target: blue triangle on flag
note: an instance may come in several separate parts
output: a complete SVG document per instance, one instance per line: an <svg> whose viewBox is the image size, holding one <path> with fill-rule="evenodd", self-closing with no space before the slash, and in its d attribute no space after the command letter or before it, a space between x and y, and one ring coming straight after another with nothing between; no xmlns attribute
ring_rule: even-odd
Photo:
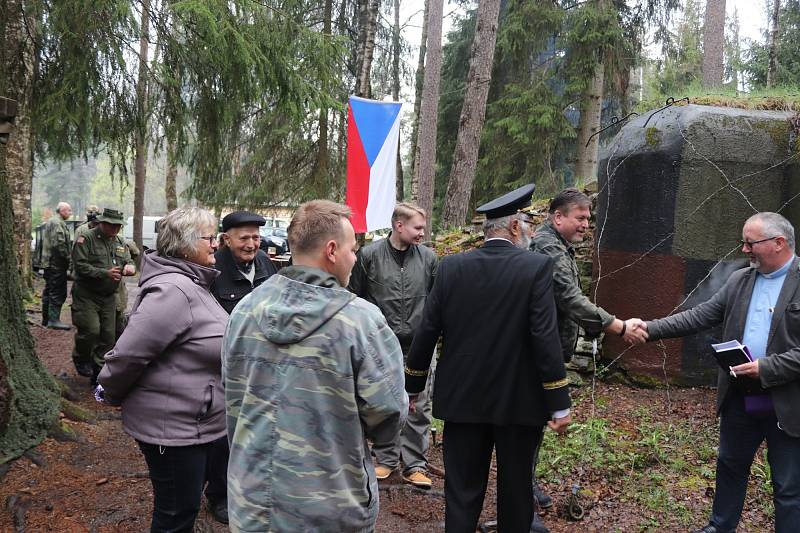
<svg viewBox="0 0 800 533"><path fill-rule="evenodd" d="M351 96L349 100L357 128L370 166L373 164L385 142L391 128L400 110L402 104L398 102L382 102Z"/></svg>

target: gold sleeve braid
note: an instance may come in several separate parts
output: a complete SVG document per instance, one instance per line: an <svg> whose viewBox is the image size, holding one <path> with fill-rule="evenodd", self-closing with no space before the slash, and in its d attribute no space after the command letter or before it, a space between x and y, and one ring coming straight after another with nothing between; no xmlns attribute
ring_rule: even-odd
<svg viewBox="0 0 800 533"><path fill-rule="evenodd" d="M405 369L405 373L410 376L419 377L423 377L427 375L428 374L428 370L420 370L412 369L406 366Z"/></svg>
<svg viewBox="0 0 800 533"><path fill-rule="evenodd" d="M564 378L556 381L546 382L543 383L543 388L546 390L552 390L563 387L567 386L569 384L569 380L566 378Z"/></svg>

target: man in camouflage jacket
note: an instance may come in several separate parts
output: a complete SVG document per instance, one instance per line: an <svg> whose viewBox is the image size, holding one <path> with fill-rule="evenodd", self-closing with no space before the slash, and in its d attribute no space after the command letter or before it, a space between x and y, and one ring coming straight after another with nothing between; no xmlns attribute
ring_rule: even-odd
<svg viewBox="0 0 800 533"><path fill-rule="evenodd" d="M301 205L288 230L294 265L283 269L244 298L233 311L223 341L222 356L230 456L228 471L229 528L234 532L286 531L345 532L373 531L378 512L378 487L367 439L379 445L395 442L409 407L404 388L401 346L378 308L346 290L357 247L347 207L320 199Z"/></svg>
<svg viewBox="0 0 800 533"><path fill-rule="evenodd" d="M531 241L530 249L554 258L553 281L553 289L557 310L557 318L563 356L566 364L572 362L580 327L593 330L598 334L602 331L623 336L627 342L632 343L644 335L592 302L582 291L573 243L581 241L589 225L591 201L585 194L573 188L563 190L550 202L548 218L536 231ZM545 508L552 506L552 499L537 486L535 476L535 468L538 461L538 447L534 457L534 495L540 507Z"/></svg>
<svg viewBox="0 0 800 533"><path fill-rule="evenodd" d="M56 209L56 213L45 225L42 249L42 263L44 267L45 286L42 297L42 325L52 329L69 330L70 326L60 321L61 309L66 300L68 271L70 264L70 254L72 243L71 233L65 221L72 216L72 208L67 202L60 202Z"/></svg>

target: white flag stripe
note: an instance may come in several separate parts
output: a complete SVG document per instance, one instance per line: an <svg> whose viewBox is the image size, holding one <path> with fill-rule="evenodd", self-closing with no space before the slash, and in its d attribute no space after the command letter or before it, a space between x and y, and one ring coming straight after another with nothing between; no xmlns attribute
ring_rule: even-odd
<svg viewBox="0 0 800 533"><path fill-rule="evenodd" d="M400 114L399 112L382 147L370 170L369 194L366 214L367 232L391 227L391 216L396 203L396 163L399 140Z"/></svg>

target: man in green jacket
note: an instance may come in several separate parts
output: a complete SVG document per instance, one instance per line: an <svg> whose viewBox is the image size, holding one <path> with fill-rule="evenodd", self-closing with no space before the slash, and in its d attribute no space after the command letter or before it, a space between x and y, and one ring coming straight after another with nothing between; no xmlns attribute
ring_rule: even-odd
<svg viewBox="0 0 800 533"><path fill-rule="evenodd" d="M117 293L122 276L133 276L136 270L128 249L118 237L119 232L124 222L122 213L114 209L106 208L97 218L98 225L86 234L77 237L72 253L75 275L72 291L72 313L73 323L76 327L75 344L76 366L92 364L91 387L96 386L96 379L104 362L104 355L114 346L116 330Z"/></svg>
<svg viewBox="0 0 800 533"><path fill-rule="evenodd" d="M549 206L548 218L536 231L531 241L530 249L554 258L553 288L557 311L557 318L564 362L569 364L573 359L580 327L622 336L629 344L646 338L644 332L617 318L592 302L582 291L573 243L581 242L589 225L591 201L587 195L572 187L562 191L553 198ZM552 499L539 488L535 478L535 470L538 454L538 447L534 457L534 495L540 507L545 508L552 506Z"/></svg>
<svg viewBox="0 0 800 533"><path fill-rule="evenodd" d="M377 306L381 311L400 342L405 359L411 346L415 332L420 325L427 296L433 285L437 268L437 257L431 249L421 244L425 234L426 214L420 207L409 203L398 203L395 208L392 217L392 230L387 238L372 243L359 250L349 287L354 293ZM426 388L417 398L414 410L409 414L398 441L385 446L377 444L372 447L377 461L376 473L378 480L387 478L403 463L402 477L405 481L420 488L430 488L433 482L427 475L427 462L428 438L431 422L430 388L431 378Z"/></svg>
<svg viewBox="0 0 800 533"><path fill-rule="evenodd" d="M42 297L42 325L52 329L69 330L70 326L60 321L61 308L66 300L67 292L67 274L70 264L70 253L72 242L71 233L65 221L72 216L72 208L67 202L60 202L56 208L56 214L51 217L45 226L42 250L42 261L44 268L45 286Z"/></svg>
<svg viewBox="0 0 800 533"><path fill-rule="evenodd" d="M223 340L222 363L230 454L228 465L228 495L229 525L232 532L276 531L373 532L378 511L379 492L367 438L377 444L394 443L409 409L404 388L402 352L398 341L377 307L345 290L355 259L356 242L348 208L323 199L300 205L288 229L294 265L282 269L242 299L232 312Z"/></svg>

